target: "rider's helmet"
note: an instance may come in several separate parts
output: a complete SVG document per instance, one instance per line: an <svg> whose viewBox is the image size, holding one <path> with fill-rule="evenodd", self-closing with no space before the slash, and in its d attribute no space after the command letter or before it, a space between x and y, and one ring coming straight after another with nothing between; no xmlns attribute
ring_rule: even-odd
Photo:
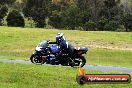
<svg viewBox="0 0 132 88"><path fill-rule="evenodd" d="M56 36L56 43L59 44L60 44L61 41L65 40L63 33L58 33Z"/></svg>

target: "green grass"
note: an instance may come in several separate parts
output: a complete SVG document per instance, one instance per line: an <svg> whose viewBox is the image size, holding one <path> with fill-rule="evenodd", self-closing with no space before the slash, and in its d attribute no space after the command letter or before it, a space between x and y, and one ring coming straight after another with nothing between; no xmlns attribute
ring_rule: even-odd
<svg viewBox="0 0 132 88"><path fill-rule="evenodd" d="M83 86L80 86L80 85L76 83L76 77L77 69L75 68L70 68L55 66L49 66L31 65L14 64L10 64L0 63L0 88L81 88L97 88L95 87L102 88L131 88L132 84L132 83L130 84L87 84ZM107 74L109 73L98 71L88 71L85 73L90 74ZM113 74L115 73L111 73L109 74Z"/></svg>
<svg viewBox="0 0 132 88"><path fill-rule="evenodd" d="M130 51L123 51L115 50L101 49L94 49L90 50L86 56L87 60L88 65L89 64L96 65L107 65L112 66L110 65L115 66L119 66L128 67L132 67L132 63L131 65L132 61L132 52Z"/></svg>
<svg viewBox="0 0 132 88"><path fill-rule="evenodd" d="M35 48L38 43L43 40L49 40L54 41L55 39L56 34L59 32L63 32L65 36L65 37L72 45L77 46L84 46L89 48L89 52L85 55L87 60L88 65L89 64L100 65L111 65L115 66L132 67L132 32L101 32L95 31L97 32L89 31L91 32L82 31L64 30L43 29L33 28L25 28L7 27L0 27L0 59L22 59L29 60L30 55L31 55Z"/></svg>

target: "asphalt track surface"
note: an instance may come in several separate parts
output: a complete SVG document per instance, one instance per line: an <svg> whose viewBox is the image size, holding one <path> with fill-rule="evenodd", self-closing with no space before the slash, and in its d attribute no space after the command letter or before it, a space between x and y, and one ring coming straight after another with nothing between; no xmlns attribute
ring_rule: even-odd
<svg viewBox="0 0 132 88"><path fill-rule="evenodd" d="M84 66L84 69L86 69L86 70L99 70L99 71L103 71L103 72L120 72L120 73L127 73L127 74L132 74L132 68L126 68L126 67L113 67L114 66L86 65ZM3 63L13 63L14 64L14 63L18 63L18 64L32 64L30 60L28 61L27 60L8 60L8 59L0 59L0 62L3 62ZM42 65L45 66L46 65L46 66L58 66L58 65L47 65L47 64ZM64 66L64 67L67 67L67 66ZM59 65L59 66L61 66Z"/></svg>

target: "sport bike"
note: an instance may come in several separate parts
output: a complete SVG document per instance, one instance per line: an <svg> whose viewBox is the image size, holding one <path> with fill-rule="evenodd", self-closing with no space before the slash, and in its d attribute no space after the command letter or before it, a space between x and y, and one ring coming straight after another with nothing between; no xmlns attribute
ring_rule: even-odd
<svg viewBox="0 0 132 88"><path fill-rule="evenodd" d="M36 48L34 52L31 56L30 59L32 63L37 64L45 64L43 63L54 65L58 65L60 64L64 66L70 66L72 67L81 65L79 66L83 67L85 65L86 61L85 56L84 58L83 54L86 54L88 50L87 48L83 47L82 48L78 47L74 47L68 42L64 39L61 38L61 41L58 42L60 43L56 42L44 41L39 43Z"/></svg>

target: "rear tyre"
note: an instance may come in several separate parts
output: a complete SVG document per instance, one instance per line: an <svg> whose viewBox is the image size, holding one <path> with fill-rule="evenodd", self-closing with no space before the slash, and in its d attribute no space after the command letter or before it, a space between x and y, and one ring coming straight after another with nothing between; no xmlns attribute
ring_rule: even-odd
<svg viewBox="0 0 132 88"><path fill-rule="evenodd" d="M44 59L43 61L42 58L38 55L32 54L30 58L31 62L38 65L41 65L45 63Z"/></svg>
<svg viewBox="0 0 132 88"><path fill-rule="evenodd" d="M70 57L69 66L74 67L75 66L79 66L83 67L85 65L86 61L85 57L83 56L79 56L81 57L76 57L73 61Z"/></svg>
<svg viewBox="0 0 132 88"><path fill-rule="evenodd" d="M85 65L86 61L85 57L83 56L81 56L80 59L80 64L78 64L82 67Z"/></svg>

